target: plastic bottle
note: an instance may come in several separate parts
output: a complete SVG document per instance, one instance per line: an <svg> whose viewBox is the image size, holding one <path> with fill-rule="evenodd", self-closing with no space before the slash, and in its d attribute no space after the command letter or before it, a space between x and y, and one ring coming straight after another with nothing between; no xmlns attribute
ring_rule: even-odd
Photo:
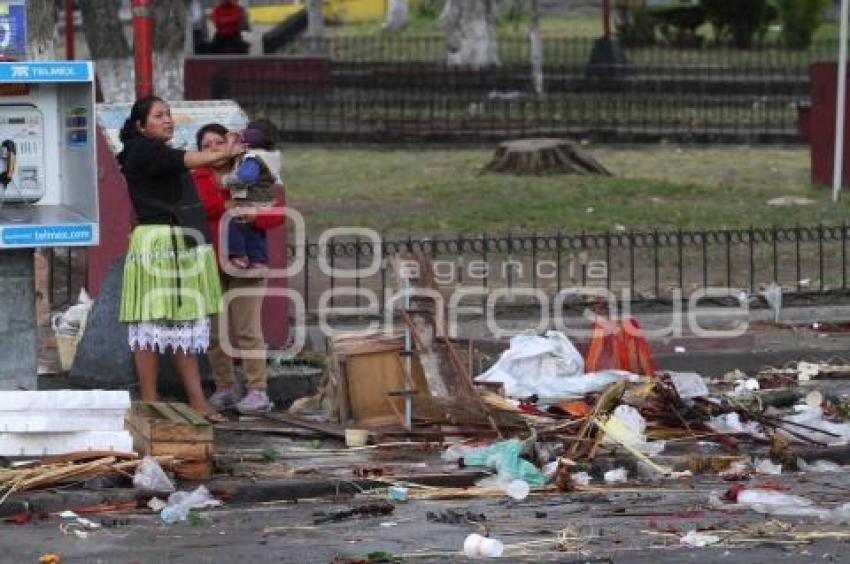
<svg viewBox="0 0 850 564"><path fill-rule="evenodd" d="M504 549L504 545L501 541L482 536L478 534L470 534L466 539L464 543L464 554L470 558L496 558L501 557Z"/></svg>

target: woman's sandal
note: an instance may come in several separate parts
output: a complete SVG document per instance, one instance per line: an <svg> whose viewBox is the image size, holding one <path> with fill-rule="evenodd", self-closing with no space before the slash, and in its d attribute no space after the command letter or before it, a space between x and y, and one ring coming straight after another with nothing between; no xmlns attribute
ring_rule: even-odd
<svg viewBox="0 0 850 564"><path fill-rule="evenodd" d="M212 412L201 416L213 425L218 424L228 423L229 421L226 416L214 411Z"/></svg>

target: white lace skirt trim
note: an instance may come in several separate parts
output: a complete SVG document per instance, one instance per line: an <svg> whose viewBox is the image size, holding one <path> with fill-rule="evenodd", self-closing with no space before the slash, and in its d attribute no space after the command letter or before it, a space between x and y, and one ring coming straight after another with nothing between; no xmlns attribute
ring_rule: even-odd
<svg viewBox="0 0 850 564"><path fill-rule="evenodd" d="M211 318L205 317L200 319L188 321L148 321L128 323L128 340L131 350L157 350L161 352L168 350L192 353L202 353L209 349Z"/></svg>

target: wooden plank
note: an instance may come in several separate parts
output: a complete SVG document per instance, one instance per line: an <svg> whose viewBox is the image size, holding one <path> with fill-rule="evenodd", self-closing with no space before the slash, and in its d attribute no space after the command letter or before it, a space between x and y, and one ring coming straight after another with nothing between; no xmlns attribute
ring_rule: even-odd
<svg viewBox="0 0 850 564"><path fill-rule="evenodd" d="M345 429L337 425L325 424L307 420L285 414L277 413L275 414L267 414L263 417L270 420L285 423L292 426L309 429L323 433L326 435L336 437L341 439L345 439Z"/></svg>
<svg viewBox="0 0 850 564"><path fill-rule="evenodd" d="M128 427L132 427L141 435L151 441L181 442L188 441L213 441L213 426L204 421L204 425L195 425L191 422L175 408L163 403L155 406L151 403L140 402L135 404L125 420ZM168 419L161 418L164 412Z"/></svg>
<svg viewBox="0 0 850 564"><path fill-rule="evenodd" d="M207 480L212 477L213 469L213 462L211 461L187 461L174 464L174 472L177 477L189 480Z"/></svg>
<svg viewBox="0 0 850 564"><path fill-rule="evenodd" d="M136 429L144 438L153 442L174 442L209 441L213 438L211 429L207 430L201 429L200 431L188 424L176 424L154 419L130 415L125 421L128 428Z"/></svg>
<svg viewBox="0 0 850 564"><path fill-rule="evenodd" d="M126 429L138 434L146 440L154 442L207 442L213 440L213 431L212 426L202 427L196 427L187 423L171 423L151 417L144 417L137 413L130 413L124 421Z"/></svg>
<svg viewBox="0 0 850 564"><path fill-rule="evenodd" d="M157 456L173 456L177 459L184 460L207 460L212 458L213 446L211 442L199 443L158 442L157 442L150 443L148 455Z"/></svg>
<svg viewBox="0 0 850 564"><path fill-rule="evenodd" d="M189 423L184 416L173 408L170 404L163 402L149 402L150 407L163 419L171 423L180 424Z"/></svg>
<svg viewBox="0 0 850 564"><path fill-rule="evenodd" d="M395 336L389 337L379 333L378 334L354 337L337 338L332 340L332 344L335 351L344 355L355 355L394 351L403 350L404 346L404 338Z"/></svg>
<svg viewBox="0 0 850 564"><path fill-rule="evenodd" d="M170 407L179 413L193 425L197 427L208 427L212 429L211 423L202 417L193 409L187 405L182 403L175 402L168 404Z"/></svg>

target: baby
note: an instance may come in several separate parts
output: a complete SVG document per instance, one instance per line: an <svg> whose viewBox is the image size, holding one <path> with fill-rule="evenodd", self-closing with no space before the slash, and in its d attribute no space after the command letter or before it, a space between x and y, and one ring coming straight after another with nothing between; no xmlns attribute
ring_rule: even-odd
<svg viewBox="0 0 850 564"><path fill-rule="evenodd" d="M232 171L222 177L222 186L230 191L231 197L237 207L252 207L259 208L272 206L275 198L274 185L282 183L279 173L281 166L281 153L275 149L277 135L275 125L266 120L251 121L241 135L242 140L249 150L238 158ZM228 259L232 267L242 269L263 269L268 267L269 258L265 232L256 228L250 220L235 218L230 220L227 226L228 250Z"/></svg>

